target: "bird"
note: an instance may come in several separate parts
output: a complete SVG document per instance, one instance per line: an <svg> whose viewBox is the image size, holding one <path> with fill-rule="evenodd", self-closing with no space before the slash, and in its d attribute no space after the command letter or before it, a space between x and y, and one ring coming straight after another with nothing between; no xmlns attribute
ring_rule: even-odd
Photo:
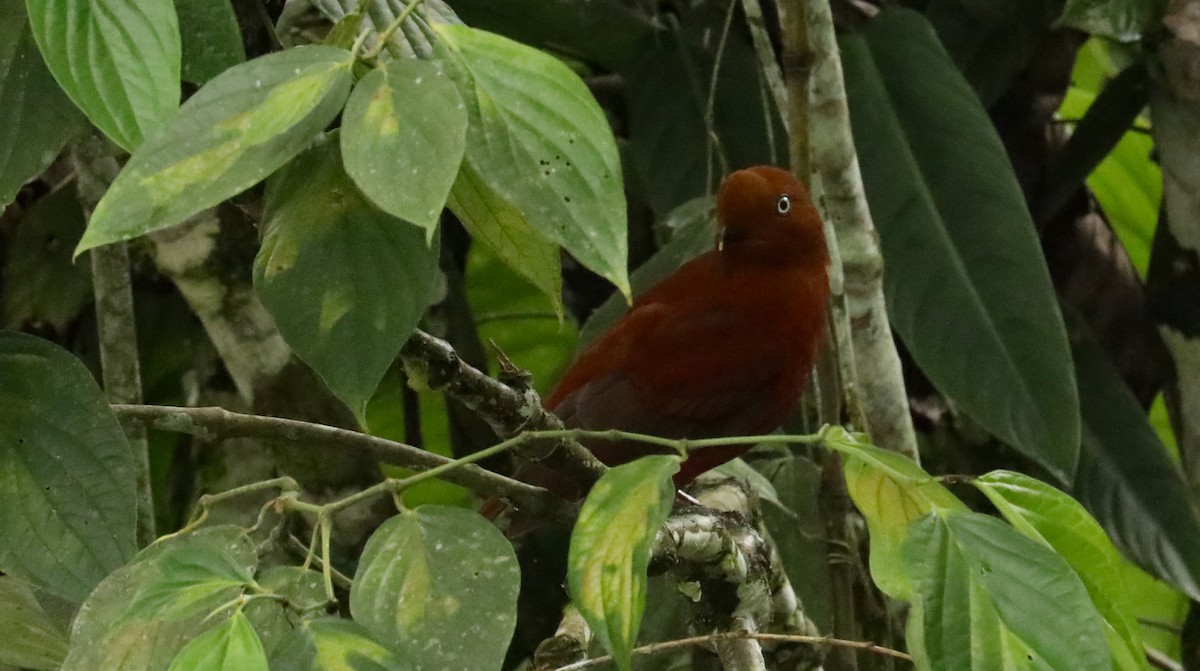
<svg viewBox="0 0 1200 671"><path fill-rule="evenodd" d="M592 430L616 429L674 439L693 439L765 434L778 428L794 408L809 378L825 334L830 259L821 218L805 186L786 170L770 166L756 166L732 172L722 181L716 196L717 239L712 249L691 260L636 298L629 311L581 352L543 402L569 428ZM674 480L677 487L685 486L702 473L743 454L752 444L700 448L689 452ZM651 453L671 453L670 449L631 440L583 440L584 445L606 466L620 465Z"/></svg>

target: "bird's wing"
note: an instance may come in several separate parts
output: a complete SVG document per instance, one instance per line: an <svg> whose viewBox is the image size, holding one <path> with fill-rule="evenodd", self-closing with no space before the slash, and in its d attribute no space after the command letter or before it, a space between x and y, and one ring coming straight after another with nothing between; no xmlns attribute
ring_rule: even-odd
<svg viewBox="0 0 1200 671"><path fill-rule="evenodd" d="M746 317L735 310L687 309L681 305L650 302L640 304L581 356L548 400L548 405L570 426L591 429L614 428L669 437L727 435L750 431L767 431L774 426L759 426L778 413L776 409L762 407L758 400L775 396L769 392L780 378L783 353L769 351L770 346L749 347L748 329L764 327L746 323ZM720 347L696 347L699 341L722 343Z"/></svg>

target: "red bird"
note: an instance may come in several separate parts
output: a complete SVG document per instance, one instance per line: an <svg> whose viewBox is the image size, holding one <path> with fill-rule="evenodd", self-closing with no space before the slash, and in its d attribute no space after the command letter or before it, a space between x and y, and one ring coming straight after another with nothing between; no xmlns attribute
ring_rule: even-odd
<svg viewBox="0 0 1200 671"><path fill-rule="evenodd" d="M692 260L637 298L630 311L580 355L544 403L570 427L586 429L617 429L671 438L699 438L762 434L777 429L795 405L809 377L824 333L830 263L822 223L805 187L788 172L774 167L760 166L734 172L723 181L717 196L718 241L716 248ZM691 482L697 475L742 454L750 445L698 449L688 456L675 480L679 487ZM605 464L616 465L665 450L644 443L597 441L584 443Z"/></svg>

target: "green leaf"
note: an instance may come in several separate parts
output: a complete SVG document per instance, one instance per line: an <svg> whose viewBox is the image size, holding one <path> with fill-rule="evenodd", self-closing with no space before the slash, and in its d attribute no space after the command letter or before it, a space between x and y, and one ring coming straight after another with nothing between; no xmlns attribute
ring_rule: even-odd
<svg viewBox="0 0 1200 671"><path fill-rule="evenodd" d="M1145 32L1158 28L1157 23L1162 17L1167 4L1165 0L1067 0L1062 15L1058 20L1057 25L1075 28L1085 32L1110 38L1118 41L1131 42L1139 40Z"/></svg>
<svg viewBox="0 0 1200 671"><path fill-rule="evenodd" d="M141 582L127 607L125 616L132 619L153 620L177 620L208 612L228 601L238 593L254 585L253 571L257 564L257 555L253 544L248 537L240 536L233 542L226 542L218 536L188 536L164 545L160 551L142 560L144 571Z"/></svg>
<svg viewBox="0 0 1200 671"><path fill-rule="evenodd" d="M913 526L901 549L902 561L918 594L910 620L909 647L918 660L917 667L948 671L1005 668L1075 671L1106 671L1112 667L1102 621L1080 580L1064 559L1040 543L1027 538L993 517L965 511L942 511L924 517Z"/></svg>
<svg viewBox="0 0 1200 671"><path fill-rule="evenodd" d="M1071 326L1074 360L1077 373L1083 418L1083 432L1080 465L1073 489L1074 495L1102 525L1121 552L1148 572L1168 582L1195 599L1200 598L1200 511L1180 470L1167 453L1147 420L1146 414L1100 346L1087 331L1082 318L1069 309L1065 313Z"/></svg>
<svg viewBox="0 0 1200 671"><path fill-rule="evenodd" d="M135 489L132 458L126 438L89 371L72 354L40 338L12 332L0 332L0 539L0 570L74 602L81 602L107 574L126 563L135 553Z"/></svg>
<svg viewBox="0 0 1200 671"><path fill-rule="evenodd" d="M191 550L207 554L226 551L243 559L243 566L255 559L254 546L243 530L235 527L225 526L204 529L182 536L164 538L144 550L128 564L106 577L83 604L72 625L71 644L63 671L165 671L184 645L229 615L228 609L210 618L212 606L230 601L240 593L241 587L233 587L207 601L196 602L191 615L185 619L170 621L159 619L147 620L131 616L130 604L136 601L146 585L165 581L163 555L187 555Z"/></svg>
<svg viewBox="0 0 1200 671"><path fill-rule="evenodd" d="M335 618L322 618L306 623L304 630L298 630L279 647L280 654L272 657L271 664L272 671L398 671L412 671L415 667L398 652L379 643L365 627L353 621Z"/></svg>
<svg viewBox="0 0 1200 671"><path fill-rule="evenodd" d="M934 510L966 510L965 506L944 487L912 460L900 454L874 447L860 434L851 434L838 427L830 427L822 444L845 455L843 468L849 494L867 522L871 540L869 561L872 577L882 590L894 597L912 600L914 587L901 561L900 547L908 536L912 523Z"/></svg>
<svg viewBox="0 0 1200 671"><path fill-rule="evenodd" d="M852 121L866 191L888 269L883 284L892 322L919 366L956 407L1000 439L1027 454L1064 481L1071 481L1078 457L1079 411L1065 331L1034 227L1002 144L978 99L949 60L924 18L908 9L889 9L870 22L863 35L849 35L842 43Z"/></svg>
<svg viewBox="0 0 1200 671"><path fill-rule="evenodd" d="M76 255L95 246L128 239L175 224L254 185L306 148L340 111L350 90L352 57L348 51L324 46L310 46L291 49L258 58L230 69L208 83L184 104L167 129L138 149L97 206Z"/></svg>
<svg viewBox="0 0 1200 671"><path fill-rule="evenodd" d="M1099 524L1078 502L1051 486L1022 474L1006 471L992 471L973 482L1018 531L1049 546L1066 560L1080 577L1098 611L1118 638L1125 659L1138 660L1135 668L1149 669L1143 653L1143 644L1124 580L1124 567L1120 555Z"/></svg>
<svg viewBox="0 0 1200 671"><path fill-rule="evenodd" d="M366 404L401 347L429 306L438 301L445 291L438 266L438 249L428 247L420 229L379 211L358 190L342 167L336 137L326 137L283 169L269 183L266 198L263 243L254 265L254 284L288 343L322 378L333 392L361 418Z"/></svg>
<svg viewBox="0 0 1200 671"><path fill-rule="evenodd" d="M362 191L385 212L425 228L428 240L432 240L441 213L462 161L468 119L461 98L439 62L402 60L374 69L359 81L349 99L343 117L341 144L347 171Z"/></svg>
<svg viewBox="0 0 1200 671"><path fill-rule="evenodd" d="M267 660L262 644L244 613L237 611L233 616L187 644L170 665L170 671L264 671L268 669Z"/></svg>
<svg viewBox="0 0 1200 671"><path fill-rule="evenodd" d="M355 620L365 626L378 640L406 653L418 668L446 668L467 671L500 670L516 621L516 600L521 574L511 545L494 525L470 510L430 505L401 513L384 523L367 542L351 589L350 607Z"/></svg>
<svg viewBox="0 0 1200 671"><path fill-rule="evenodd" d="M47 671L55 671L60 668L66 655L68 643L66 636L50 619L43 610L29 586L14 576L0 576L0 630L6 633L0 644L0 664Z"/></svg>
<svg viewBox="0 0 1200 671"><path fill-rule="evenodd" d="M465 163L491 191L513 207L540 234L561 245L587 267L614 283L623 294L630 294L626 269L626 207L619 156L606 116L581 80L558 59L505 38L462 26L439 25L435 28L455 57L451 71L469 114Z"/></svg>
<svg viewBox="0 0 1200 671"><path fill-rule="evenodd" d="M34 36L50 70L66 92L96 126L120 146L131 151L160 133L179 106L181 50L178 21L172 0L26 0Z"/></svg>
<svg viewBox="0 0 1200 671"><path fill-rule="evenodd" d="M83 117L64 94L47 69L34 41L29 25L23 0L0 0L0 118L5 120L0 126L0 209L11 202L22 185L39 175L55 158L68 139L83 128Z"/></svg>
<svg viewBox="0 0 1200 671"><path fill-rule="evenodd" d="M246 58L241 32L232 6L228 0L174 0L182 42L182 79L195 84L203 84L230 68L244 62Z"/></svg>
<svg viewBox="0 0 1200 671"><path fill-rule="evenodd" d="M84 215L73 188L67 187L42 197L24 214L11 240L3 270L3 324L9 328L19 328L27 324L48 324L61 333L92 300L91 275L83 265L72 263L71 251L83 232L85 225Z"/></svg>
<svg viewBox="0 0 1200 671"><path fill-rule="evenodd" d="M548 297L559 315L563 314L561 264L558 247L536 231L519 211L490 189L473 167L464 163L453 186L447 205L459 219L475 241L489 248L502 261Z"/></svg>
<svg viewBox="0 0 1200 671"><path fill-rule="evenodd" d="M585 500L571 538L568 562L568 585L573 601L600 641L613 657L619 669L629 671L631 651L636 640L645 606L647 574L651 548L660 527L670 513L675 491L671 478L679 469L679 457L657 455L644 457L630 463L610 469L603 474Z"/></svg>

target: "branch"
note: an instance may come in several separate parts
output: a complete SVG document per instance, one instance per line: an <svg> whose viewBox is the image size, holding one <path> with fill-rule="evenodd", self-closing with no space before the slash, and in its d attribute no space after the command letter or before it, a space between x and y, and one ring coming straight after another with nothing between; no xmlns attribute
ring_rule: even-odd
<svg viewBox="0 0 1200 671"><path fill-rule="evenodd" d="M827 0L804 1L814 60L811 94L812 126L819 130L811 135L812 160L820 179L828 221L837 234L830 238L831 251L837 251L842 263L836 261L830 276L835 315L834 332L851 414L857 429L868 431L874 444L903 454L919 462L900 362L892 336L882 288L883 260L864 191L852 137L843 78L830 7ZM870 371L870 375L858 376L856 371Z"/></svg>
<svg viewBox="0 0 1200 671"><path fill-rule="evenodd" d="M235 413L218 407L194 408L136 405L112 405L113 412L124 425L135 425L161 430L204 436L255 438L293 442L312 442L328 448L343 448L370 455L379 461L421 471L448 465L453 460L405 444L341 428L289 419ZM507 498L532 515L568 526L573 523L576 513L571 505L549 494L545 489L507 478L473 465L466 465L445 471L443 479L485 495Z"/></svg>
<svg viewBox="0 0 1200 671"><path fill-rule="evenodd" d="M89 253L92 273L103 384L107 399L112 403L140 403L142 399L141 376L138 354L131 278L127 245L122 242L91 249ZM118 150L97 133L75 144L72 153L72 161L78 176L77 189L82 204L89 216L120 171L120 165L116 157ZM139 546L144 547L153 542L156 536L147 441L144 429L133 427L125 431L133 458L137 501L137 538Z"/></svg>
<svg viewBox="0 0 1200 671"><path fill-rule="evenodd" d="M815 647L826 646L856 649L911 662L911 656L904 652L880 646L868 641L856 641L818 636L784 635L730 631L645 645L632 650L633 655L649 655L672 651L687 647L715 645L719 640L734 639L753 639L759 641L785 642L809 645ZM612 662L611 656L604 656L557 668L555 671L579 671Z"/></svg>
<svg viewBox="0 0 1200 671"><path fill-rule="evenodd" d="M401 349L400 356L411 381L423 381L431 390L442 391L482 417L502 439L512 437L524 431L563 430L563 424L557 417L542 407L538 395L531 389L517 389L501 382L462 361L448 343L418 329ZM575 483L590 487L604 470L604 466L574 439L560 438L555 440L532 442L516 448L517 453L527 460L539 462Z"/></svg>

